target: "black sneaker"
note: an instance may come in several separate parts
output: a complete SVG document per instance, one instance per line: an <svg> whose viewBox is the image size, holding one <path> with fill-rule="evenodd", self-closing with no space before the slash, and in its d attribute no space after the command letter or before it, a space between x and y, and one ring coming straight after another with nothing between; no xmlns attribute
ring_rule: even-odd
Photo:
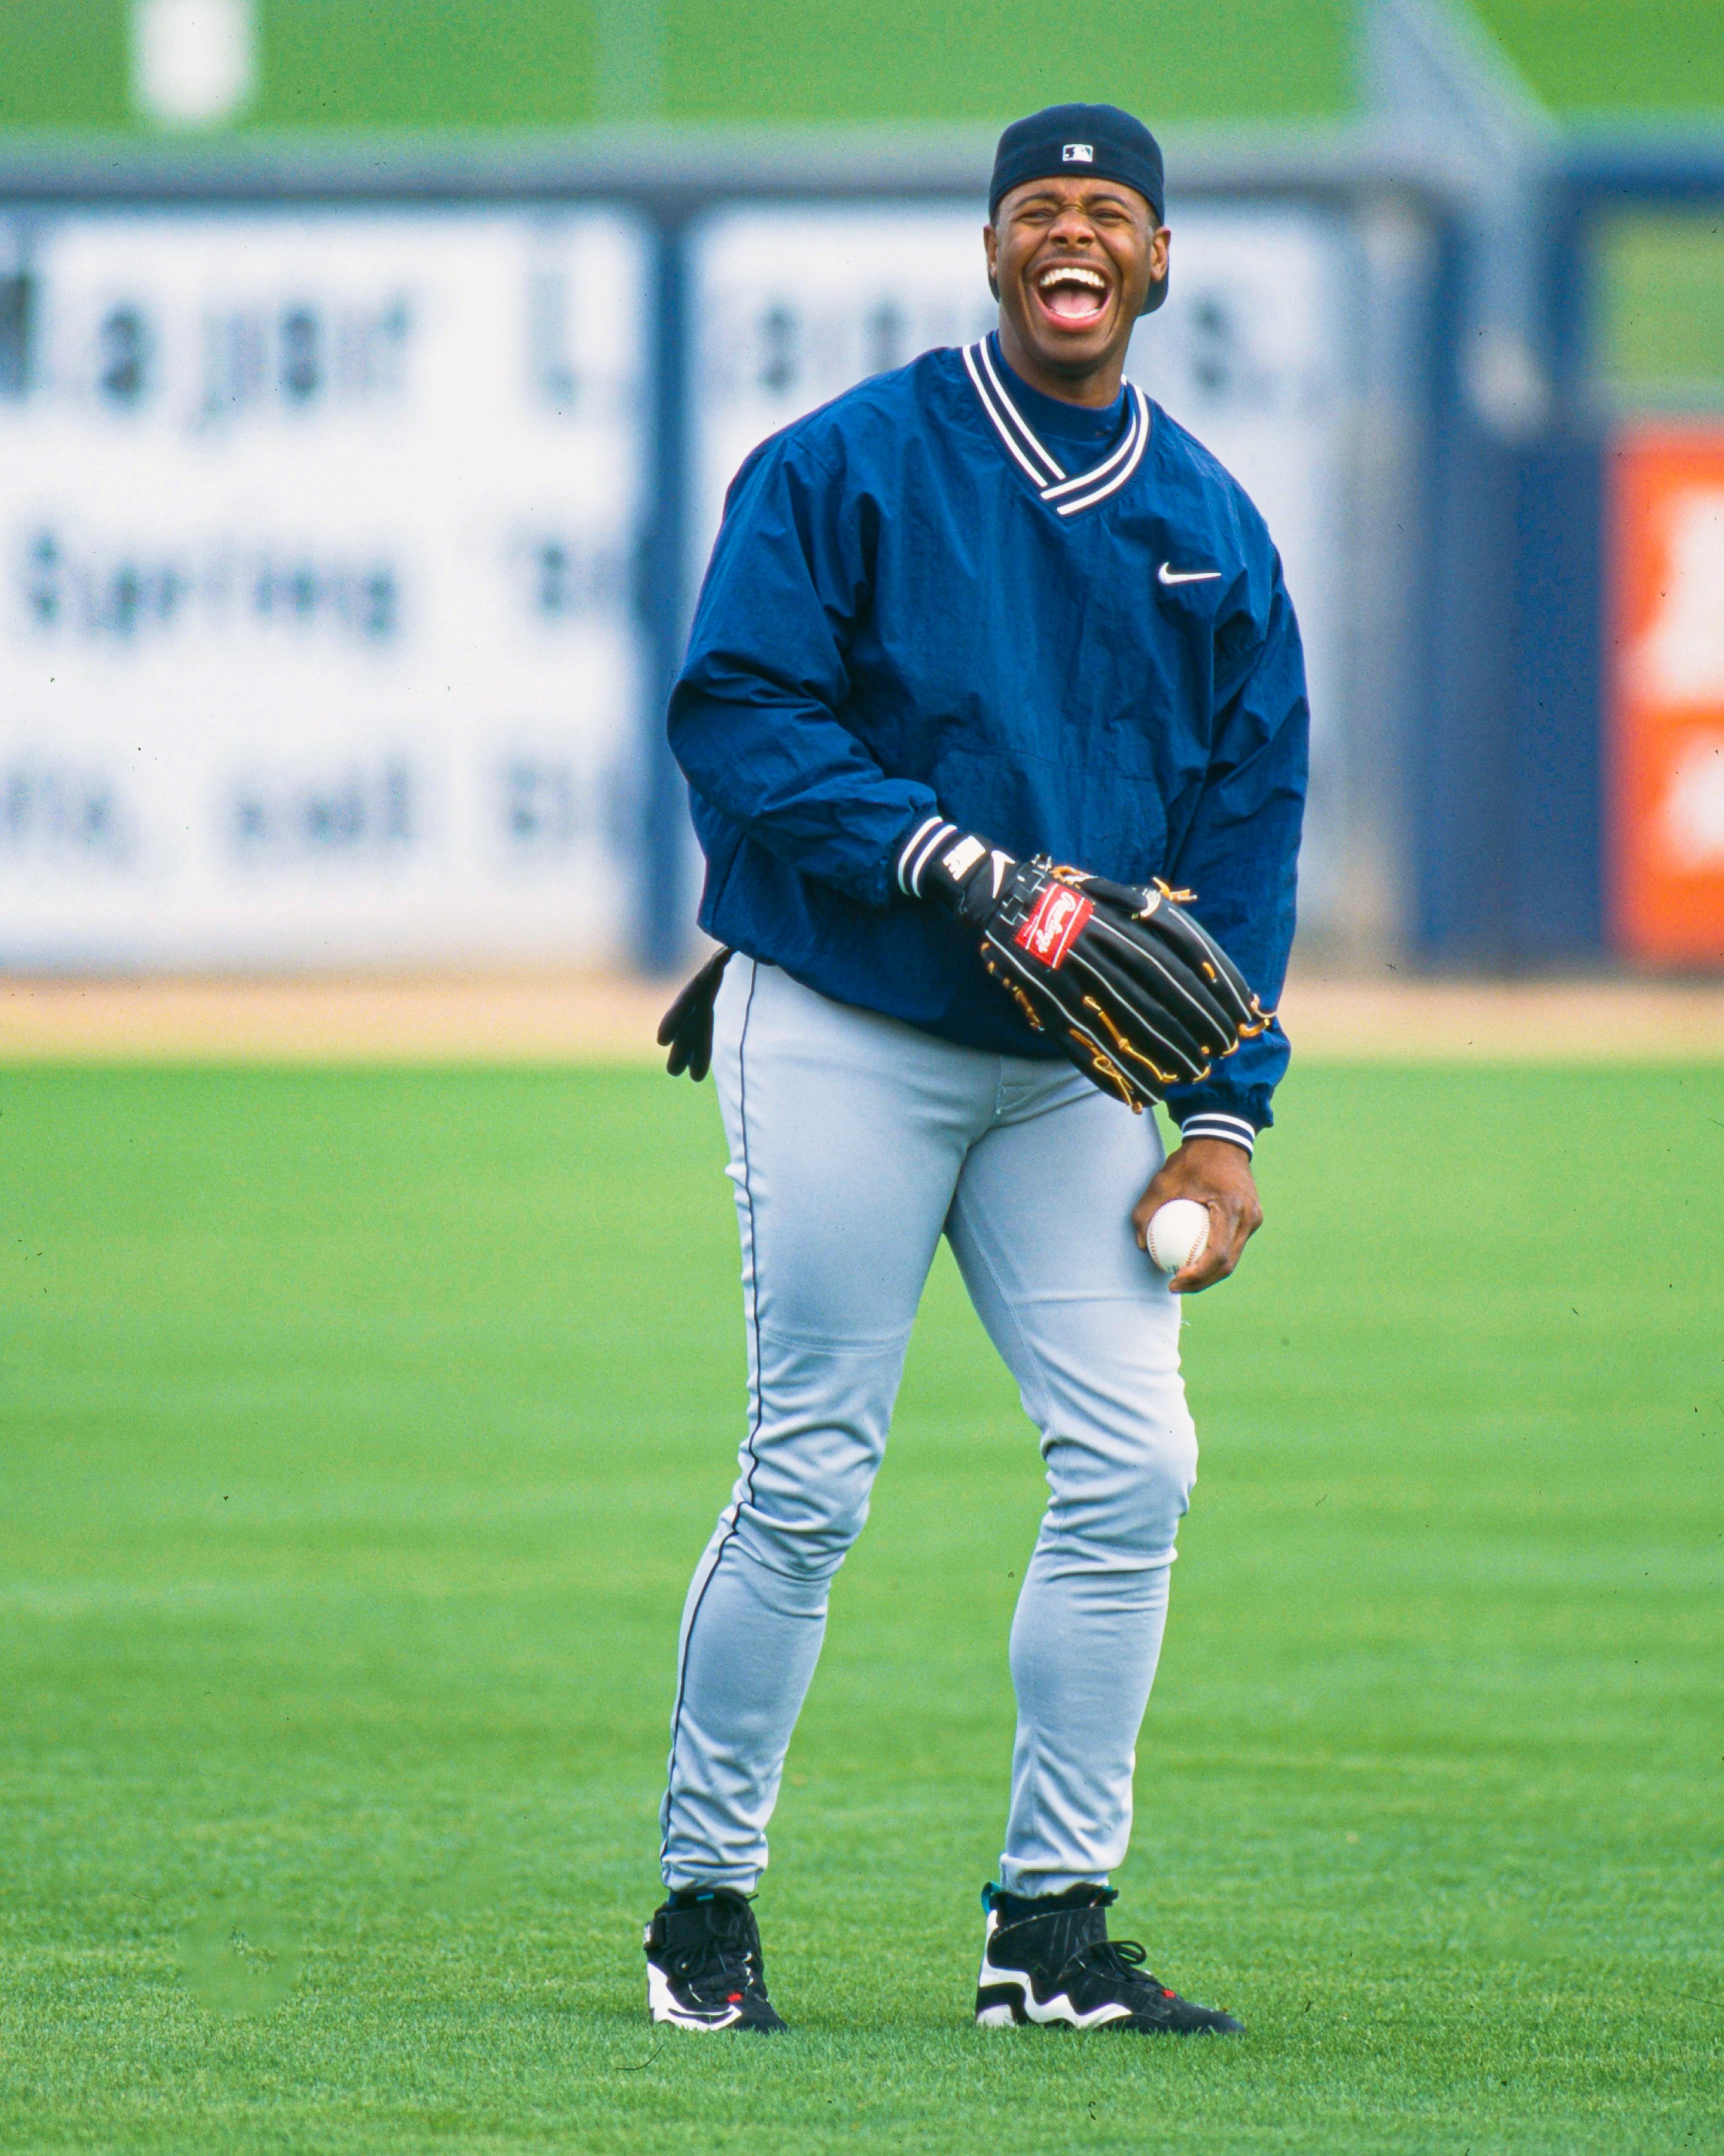
<svg viewBox="0 0 1724 2156"><path fill-rule="evenodd" d="M1018 1897L990 1883L983 1892L988 1924L977 1998L977 2023L982 2027L1004 2028L1029 2024L1178 2034L1244 2034L1244 2025L1230 2015L1187 2001L1144 1970L1145 1950L1139 1943L1107 1938L1106 1910L1117 1897L1116 1890L1090 1885L1075 1887L1055 1897Z"/></svg>
<svg viewBox="0 0 1724 2156"><path fill-rule="evenodd" d="M740 2028L772 2033L788 2026L774 2010L766 1993L759 1929L747 1898L726 1888L675 1892L656 1912L644 1932L650 2021L694 2031Z"/></svg>

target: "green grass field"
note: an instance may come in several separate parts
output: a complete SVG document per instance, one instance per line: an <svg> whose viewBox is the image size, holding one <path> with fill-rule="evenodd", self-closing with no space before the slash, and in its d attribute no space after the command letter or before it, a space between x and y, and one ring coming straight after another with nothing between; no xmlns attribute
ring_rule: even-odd
<svg viewBox="0 0 1724 2156"><path fill-rule="evenodd" d="M654 1821L682 1588L727 1485L743 1407L734 1243L713 1098L649 1074L23 1070L0 1075L6 1298L0 1403L0 2148L50 2151L814 2151L1572 2152L1711 2151L1724 2144L1724 1067L1650 1071L1296 1070L1261 1165L1270 1223L1238 1280L1193 1306L1187 1357L1206 1455L1140 1760L1138 1829L1118 1914L1167 1979L1241 2011L1252 2033L1234 2045L981 2033L967 2025L983 1881L998 1851L1011 1722L1004 1633L1041 1496L1034 1442L944 1262L931 1286L874 1521L837 1589L828 1651L794 1749L761 1908L785 2041L648 2040L638 1929L656 1897Z"/></svg>
<svg viewBox="0 0 1724 2156"><path fill-rule="evenodd" d="M1157 122L1197 118L1296 119L1340 113L1353 95L1353 0L1157 0L1075 37L1034 0L258 0L261 81L252 125L290 130L582 126L596 119L705 122L979 121L996 123L1041 103L1091 95L1131 104ZM1724 13L1713 0L1479 0L1473 11L1536 93L1559 112L1724 109ZM8 0L0 12L0 126L122 128L131 123L126 83L128 0Z"/></svg>
<svg viewBox="0 0 1724 2156"><path fill-rule="evenodd" d="M1618 218L1606 222L1602 234L1599 288L1603 304L1599 339L1602 375L1617 397L1631 405L1716 408L1724 402L1724 213L1716 210Z"/></svg>

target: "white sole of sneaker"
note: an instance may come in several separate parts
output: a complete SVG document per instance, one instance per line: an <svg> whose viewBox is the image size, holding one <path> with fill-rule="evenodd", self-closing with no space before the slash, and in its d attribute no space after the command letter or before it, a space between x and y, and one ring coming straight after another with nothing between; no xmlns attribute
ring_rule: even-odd
<svg viewBox="0 0 1724 2156"><path fill-rule="evenodd" d="M977 2010L977 2025L993 2028L1059 2025L1082 2030L1131 2018L1131 2010L1121 2002L1110 2002L1085 2014L1075 2009L1066 1993L1059 1993L1045 2002L1037 2000L1029 1974L1019 1970L995 1969L985 1956L978 1979L978 1992L1010 1989L1019 1994L1017 2001L993 2002Z"/></svg>
<svg viewBox="0 0 1724 2156"><path fill-rule="evenodd" d="M741 2008L733 2007L721 2015L703 2016L693 2015L678 2006L667 1977L649 1961L647 1965L650 2020L654 2025L669 2025L692 2032L712 2032L730 2028L741 2020Z"/></svg>

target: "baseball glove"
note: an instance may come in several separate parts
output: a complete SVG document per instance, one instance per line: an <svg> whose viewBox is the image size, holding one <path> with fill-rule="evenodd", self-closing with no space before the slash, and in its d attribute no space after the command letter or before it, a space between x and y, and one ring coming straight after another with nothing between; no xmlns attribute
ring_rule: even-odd
<svg viewBox="0 0 1724 2156"><path fill-rule="evenodd" d="M936 904L979 935L979 953L987 971L1013 998L1027 1024L1057 1045L1096 1086L1140 1112L1175 1085L1199 1081L1244 1039L1262 1033L1270 1020L1237 968L1185 906L1193 895L1161 885L1127 886L1038 857L1023 863L948 824L928 825L913 836L900 860L899 880L906 893Z"/></svg>

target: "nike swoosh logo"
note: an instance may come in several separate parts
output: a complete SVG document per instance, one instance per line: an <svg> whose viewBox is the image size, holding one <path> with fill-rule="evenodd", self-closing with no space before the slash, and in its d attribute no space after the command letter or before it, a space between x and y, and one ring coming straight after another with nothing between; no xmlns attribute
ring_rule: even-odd
<svg viewBox="0 0 1724 2156"><path fill-rule="evenodd" d="M1158 581L1164 586L1175 586L1191 583L1219 579L1221 574L1219 571L1203 572L1173 572L1170 562L1164 561L1158 570Z"/></svg>

